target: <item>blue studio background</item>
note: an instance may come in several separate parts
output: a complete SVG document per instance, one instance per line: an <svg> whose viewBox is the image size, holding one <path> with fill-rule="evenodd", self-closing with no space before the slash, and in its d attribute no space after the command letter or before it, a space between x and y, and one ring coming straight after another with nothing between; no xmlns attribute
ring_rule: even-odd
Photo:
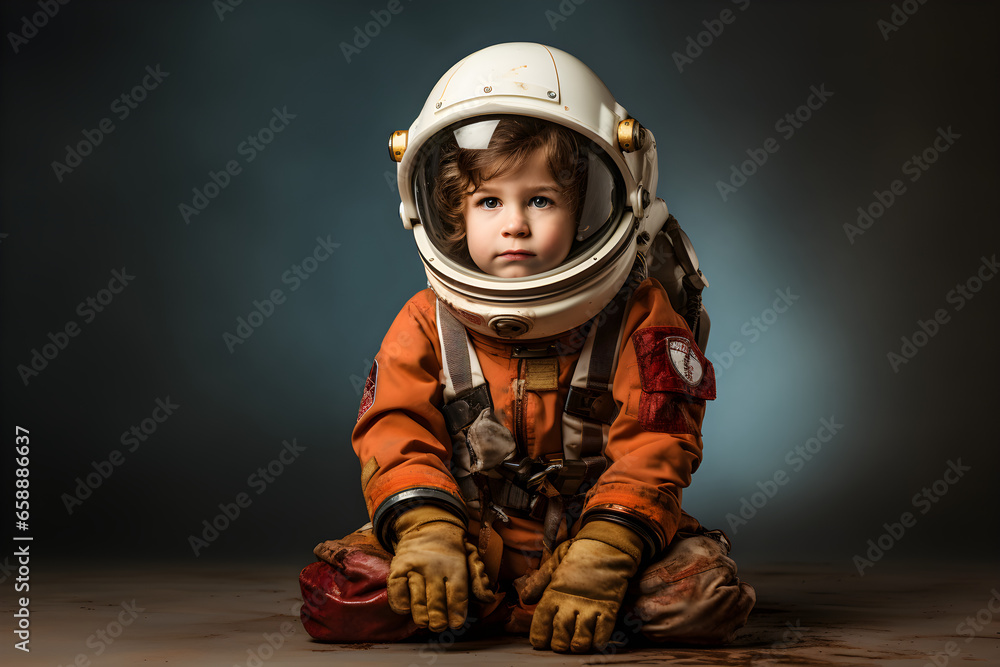
<svg viewBox="0 0 1000 667"><path fill-rule="evenodd" d="M31 434L31 526L37 558L112 558L130 561L276 559L304 566L316 542L341 536L367 520L350 439L364 378L391 320L426 280L410 234L399 225L395 170L385 151L390 131L408 128L434 83L453 63L475 50L504 41L535 41L565 50L591 66L630 113L657 135L660 164L659 192L694 241L710 286L704 295L713 323L708 352L718 371L718 400L710 404L704 429L705 461L684 498L689 513L730 533L739 562L823 560L857 571L854 559L907 511L915 518L870 572L911 559L989 559L996 550L998 280L992 280L1000 239L996 225L998 8L987 2L556 2L402 2L389 13L386 2L200 2L72 2L45 16L38 2L4 2L0 79L0 270L2 274L2 423L12 445L15 424ZM276 289L283 298L243 342L225 337ZM194 548L190 538L234 502L244 506L217 536ZM9 449L3 479L14 480ZM772 311L781 292L792 305Z"/></svg>

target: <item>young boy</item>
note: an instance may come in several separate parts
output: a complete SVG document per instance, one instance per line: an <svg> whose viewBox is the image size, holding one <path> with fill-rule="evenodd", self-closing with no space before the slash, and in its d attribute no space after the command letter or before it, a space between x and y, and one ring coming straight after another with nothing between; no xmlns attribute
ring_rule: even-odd
<svg viewBox="0 0 1000 667"><path fill-rule="evenodd" d="M714 371L696 343L698 300L680 316L661 282L648 276L667 215L662 201L656 199L656 142L615 101L594 73L565 52L533 43L490 46L456 64L438 83L413 127L390 138L390 154L398 161L403 223L413 231L431 286L415 295L393 322L369 374L352 440L362 466L361 483L372 523L349 536L316 546L317 562L302 570L303 624L315 638L339 641L390 641L474 623L528 633L535 648L579 653L630 640L635 632L655 641L716 643L728 641L745 622L756 596L750 586L738 580L725 535L704 529L681 509L681 493L701 461L704 402L715 397Z"/></svg>

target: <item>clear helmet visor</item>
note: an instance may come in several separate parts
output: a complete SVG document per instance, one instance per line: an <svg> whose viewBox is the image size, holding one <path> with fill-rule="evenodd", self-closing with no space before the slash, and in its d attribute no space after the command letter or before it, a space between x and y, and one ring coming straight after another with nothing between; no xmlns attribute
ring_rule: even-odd
<svg viewBox="0 0 1000 667"><path fill-rule="evenodd" d="M457 271L480 278L515 279L552 275L578 264L610 241L625 212L625 184L614 162L595 142L564 126L524 115L479 116L450 125L422 144L415 159L413 187L420 221L438 256Z"/></svg>

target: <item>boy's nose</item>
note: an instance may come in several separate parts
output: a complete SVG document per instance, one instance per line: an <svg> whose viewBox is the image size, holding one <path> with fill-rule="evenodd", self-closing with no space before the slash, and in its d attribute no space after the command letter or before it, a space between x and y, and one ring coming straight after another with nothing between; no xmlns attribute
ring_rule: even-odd
<svg viewBox="0 0 1000 667"><path fill-rule="evenodd" d="M509 211L508 216L502 229L503 236L523 237L529 235L530 231L529 227L527 223L527 218L523 211L515 208Z"/></svg>

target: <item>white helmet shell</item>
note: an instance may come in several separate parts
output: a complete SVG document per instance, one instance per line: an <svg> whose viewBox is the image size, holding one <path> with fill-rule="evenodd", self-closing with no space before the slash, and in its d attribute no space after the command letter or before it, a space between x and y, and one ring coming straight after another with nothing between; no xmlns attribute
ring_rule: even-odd
<svg viewBox="0 0 1000 667"><path fill-rule="evenodd" d="M627 114L597 75L578 59L558 49L533 43L504 43L475 52L451 67L433 88L420 113L407 132L397 171L401 201L400 214L404 227L412 230L430 285L438 297L456 313L467 327L489 336L530 340L557 336L586 322L608 304L625 282L637 255L637 239L655 235L666 218L666 206L655 200L657 173L656 146L652 134L638 127L631 146L619 139L620 126L633 127ZM503 278L462 268L437 246L428 230L415 185L419 179L421 147L452 126L482 116L528 116L570 128L605 153L616 182L620 184L622 202L599 244L556 270L518 278Z"/></svg>

